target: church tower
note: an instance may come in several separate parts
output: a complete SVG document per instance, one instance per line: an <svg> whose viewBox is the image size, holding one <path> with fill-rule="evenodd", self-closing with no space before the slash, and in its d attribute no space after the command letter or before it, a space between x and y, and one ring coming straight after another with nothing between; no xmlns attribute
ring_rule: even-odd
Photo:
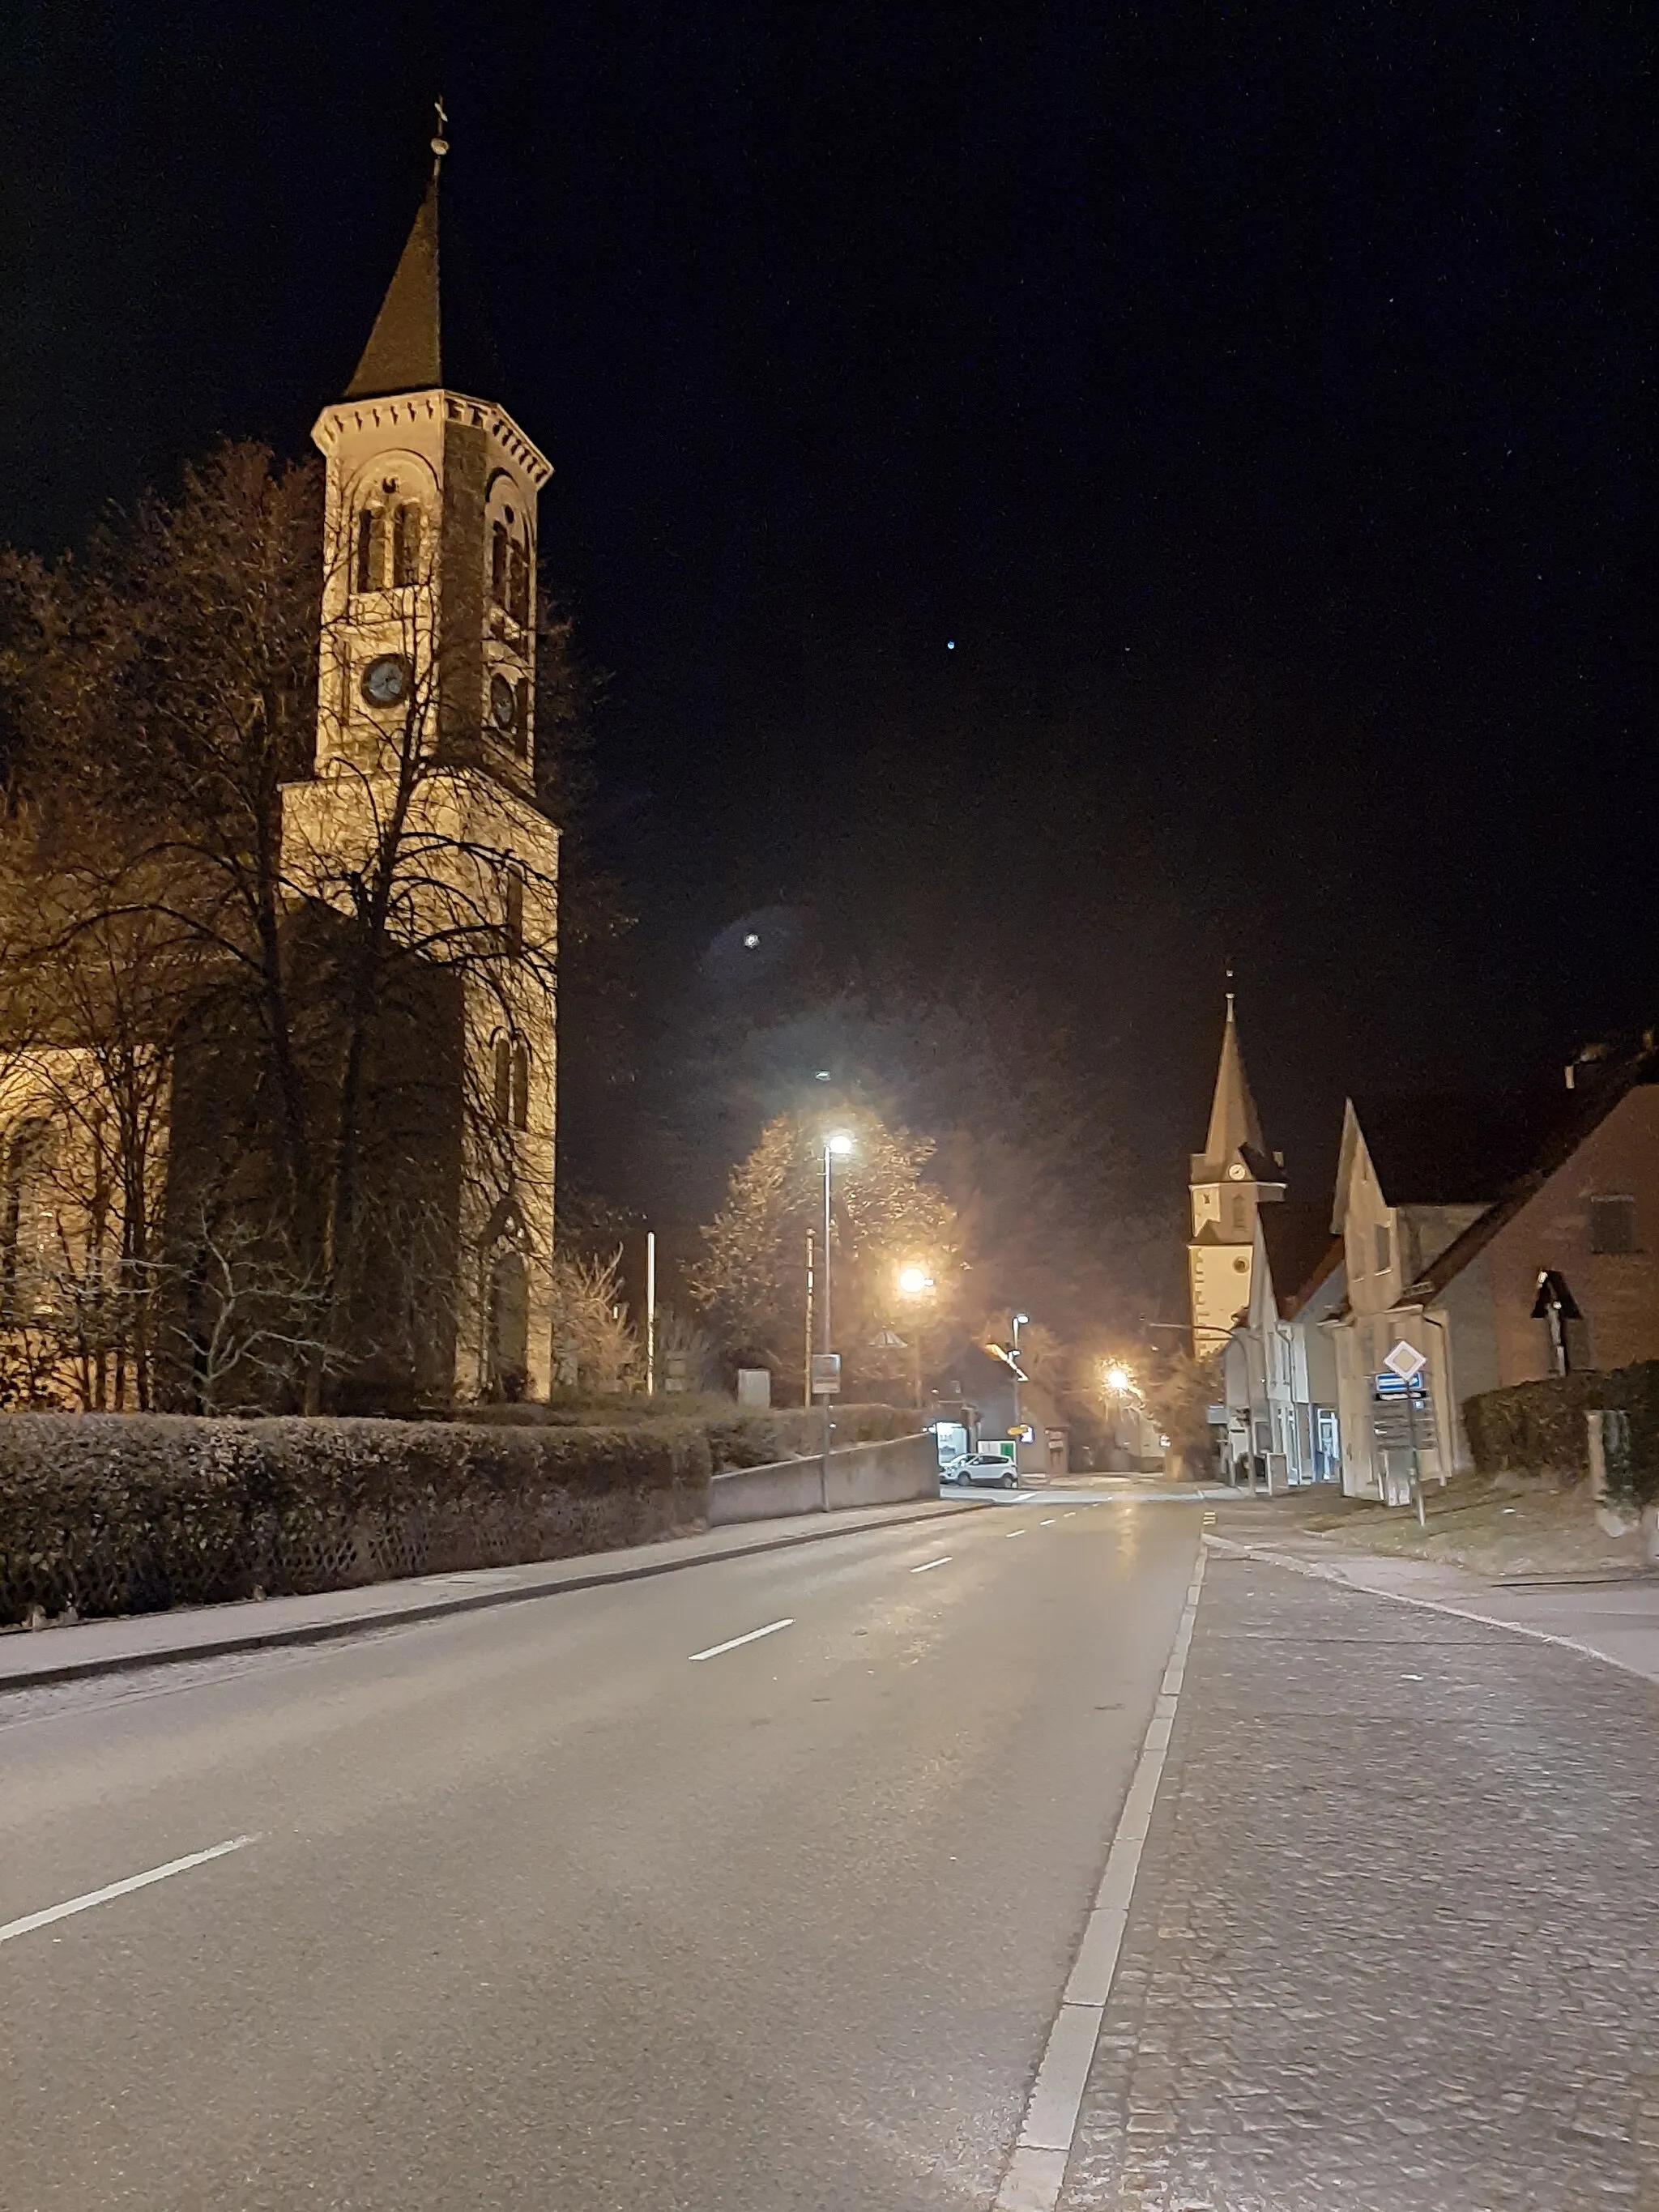
<svg viewBox="0 0 1659 2212"><path fill-rule="evenodd" d="M1267 1154L1240 1048L1233 992L1230 988L1217 1078L1204 1152L1190 1158L1191 1225L1188 1249L1193 1349L1200 1359L1224 1346L1237 1314L1249 1304L1256 1217L1260 1205L1282 1199L1285 1188L1280 1156Z"/></svg>
<svg viewBox="0 0 1659 2212"><path fill-rule="evenodd" d="M324 581L314 773L284 789L283 869L309 907L362 922L369 909L414 971L429 977L432 1015L405 1024L400 1054L432 1098L425 1127L381 1149L416 1179L444 1260L442 1348L424 1386L464 1399L545 1395L550 1386L556 1092L554 963L559 835L534 798L537 504L551 465L498 402L459 387L441 279L440 177L447 144L435 137L431 181L345 396L323 410L312 434L326 462Z"/></svg>

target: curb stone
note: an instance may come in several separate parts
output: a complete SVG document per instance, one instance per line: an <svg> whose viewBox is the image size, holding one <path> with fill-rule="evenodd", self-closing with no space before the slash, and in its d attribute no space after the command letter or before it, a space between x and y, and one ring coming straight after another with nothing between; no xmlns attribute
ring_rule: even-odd
<svg viewBox="0 0 1659 2212"><path fill-rule="evenodd" d="M669 1574L872 1529L923 1522L972 1510L995 1510L972 1500L941 1502L928 1511L896 1513L848 1527L827 1526L710 1551L450 1597L434 1596L430 1602L386 1607L334 1620L234 1633L182 1645L114 1653L97 1659L66 1659L62 1664L13 1672L6 1665L4 1641L0 1639L0 1694L112 1674L141 1671L248 1651L333 1641L388 1626L422 1624L456 1615ZM79 1626L113 1626L118 1619L156 1619L146 1614L78 1623ZM198 1609L190 1608L181 1617L198 1618ZM545 1563L550 1568L568 1565L568 1560ZM406 1582L380 1587L405 1589Z"/></svg>

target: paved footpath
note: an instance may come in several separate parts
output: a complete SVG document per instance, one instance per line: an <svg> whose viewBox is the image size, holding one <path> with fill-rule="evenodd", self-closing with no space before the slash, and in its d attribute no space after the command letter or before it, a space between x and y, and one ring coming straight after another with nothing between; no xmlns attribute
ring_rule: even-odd
<svg viewBox="0 0 1659 2212"><path fill-rule="evenodd" d="M1659 1690L1598 1660L1479 1622L1392 1601L1217 1548L1212 1552L1161 1790L1060 2204L1066 2212L1577 2212L1601 2205L1659 2208Z"/></svg>

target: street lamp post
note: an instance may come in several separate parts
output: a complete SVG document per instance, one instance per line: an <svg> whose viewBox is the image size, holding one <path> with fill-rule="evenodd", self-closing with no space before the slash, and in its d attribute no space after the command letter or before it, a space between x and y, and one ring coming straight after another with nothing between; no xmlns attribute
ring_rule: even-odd
<svg viewBox="0 0 1659 2212"><path fill-rule="evenodd" d="M1020 1401L1021 1374L1018 1364L1020 1328L1030 1322L1030 1316L1021 1311L1012 1314L1012 1358L1011 1362L1013 1376L1013 1421L1016 1474L1019 1472L1019 1454L1024 1425Z"/></svg>
<svg viewBox="0 0 1659 2212"><path fill-rule="evenodd" d="M823 1147L823 1234L818 1300L821 1320L821 1351L827 1355L832 1352L831 1279L831 1254L833 1162L836 1158L849 1156L854 1148L853 1136L845 1131L834 1131L826 1137ZM821 1393L823 1407L821 1457L821 1506L828 1510L828 1476L831 1433L830 1393L827 1389Z"/></svg>
<svg viewBox="0 0 1659 2212"><path fill-rule="evenodd" d="M933 1279L922 1267L913 1264L902 1267L898 1273L897 1287L901 1296L912 1303L915 1311L913 1323L914 1382L915 1408L921 1410L923 1406L921 1335L921 1320L920 1304L934 1288Z"/></svg>

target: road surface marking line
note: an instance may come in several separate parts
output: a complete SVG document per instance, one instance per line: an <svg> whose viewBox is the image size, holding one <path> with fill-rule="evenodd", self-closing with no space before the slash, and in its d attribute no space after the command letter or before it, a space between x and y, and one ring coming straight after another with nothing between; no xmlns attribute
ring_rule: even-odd
<svg viewBox="0 0 1659 2212"><path fill-rule="evenodd" d="M918 1574L927 1571L951 1562L953 1555L944 1555L908 1570L913 1574Z"/></svg>
<svg viewBox="0 0 1659 2212"><path fill-rule="evenodd" d="M692 1662L703 1661L738 1648L794 1625L793 1618L777 1620L743 1635L689 1656Z"/></svg>
<svg viewBox="0 0 1659 2212"><path fill-rule="evenodd" d="M1165 1764L1167 1744L1177 1704L1177 1692L1159 1692L1103 1873L1102 1881L1032 2087L1019 2135L1006 2169L993 2212L1054 2212L1063 2187L1067 2163L1127 1923L1151 1814ZM1176 1637L1189 1643L1208 1553L1202 1547Z"/></svg>
<svg viewBox="0 0 1659 2212"><path fill-rule="evenodd" d="M243 1835L174 1860L65 1902L3 1924L0 1924L0 1943L3 1943L242 1849L258 1839L255 1835Z"/></svg>
<svg viewBox="0 0 1659 2212"><path fill-rule="evenodd" d="M1042 1526L1048 1526L1055 1525L1056 1516L1049 1516L1042 1520L1038 1525Z"/></svg>
<svg viewBox="0 0 1659 2212"><path fill-rule="evenodd" d="M1023 1528L1010 1532L1006 1532L1006 1539L1011 1540L1018 1536L1021 1536L1029 1531Z"/></svg>

